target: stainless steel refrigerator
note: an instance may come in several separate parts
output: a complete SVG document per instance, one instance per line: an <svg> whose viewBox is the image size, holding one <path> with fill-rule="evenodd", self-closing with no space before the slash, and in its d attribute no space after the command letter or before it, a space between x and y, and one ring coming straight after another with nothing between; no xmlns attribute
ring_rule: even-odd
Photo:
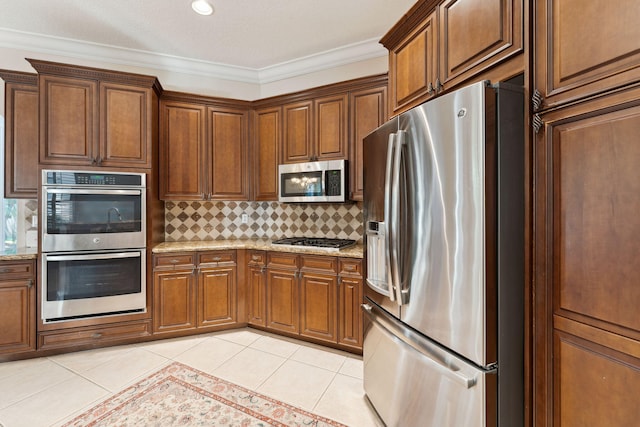
<svg viewBox="0 0 640 427"><path fill-rule="evenodd" d="M364 205L367 269L364 304L365 332L363 352L365 393L382 420L387 426L420 427L521 426L524 422L523 360L524 214L524 103L522 89L513 85L481 82L431 100L389 121L364 139Z"/></svg>

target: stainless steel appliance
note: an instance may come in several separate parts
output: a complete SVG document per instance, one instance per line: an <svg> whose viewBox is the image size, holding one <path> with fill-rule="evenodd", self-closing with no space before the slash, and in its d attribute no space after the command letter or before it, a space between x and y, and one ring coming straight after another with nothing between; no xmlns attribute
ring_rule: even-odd
<svg viewBox="0 0 640 427"><path fill-rule="evenodd" d="M287 203L296 202L344 202L347 198L347 162L343 160L333 160L329 161L321 161L279 165L280 184L279 189L279 201Z"/></svg>
<svg viewBox="0 0 640 427"><path fill-rule="evenodd" d="M75 318L103 315L108 315L144 311L146 304L146 249L141 249L127 250L42 253L43 272L42 279L42 317L45 322L68 320Z"/></svg>
<svg viewBox="0 0 640 427"><path fill-rule="evenodd" d="M145 173L132 173L89 171L42 170L42 199L41 316L45 323L64 321L73 319L144 311L146 307L146 178Z"/></svg>
<svg viewBox="0 0 640 427"><path fill-rule="evenodd" d="M139 248L145 246L146 181L144 173L130 173L81 171L42 170L42 252L59 251L98 250L124 248Z"/></svg>
<svg viewBox="0 0 640 427"><path fill-rule="evenodd" d="M427 102L401 115L382 126L364 139L364 210L366 233L366 252L368 267L363 308L366 320L363 354L365 393L381 418L387 426L521 426L524 422L523 396L524 176L523 122L524 102L521 89L504 84L494 86L481 82Z"/></svg>
<svg viewBox="0 0 640 427"><path fill-rule="evenodd" d="M356 244L355 240L349 239L312 238L302 237L293 237L289 238L284 238L273 241L272 244L287 247L306 247L323 250L331 252L337 252L341 249L347 248Z"/></svg>

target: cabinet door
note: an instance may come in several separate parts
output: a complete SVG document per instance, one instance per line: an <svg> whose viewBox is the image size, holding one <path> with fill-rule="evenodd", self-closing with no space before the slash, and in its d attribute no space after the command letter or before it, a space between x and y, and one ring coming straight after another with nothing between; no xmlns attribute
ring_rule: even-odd
<svg viewBox="0 0 640 427"><path fill-rule="evenodd" d="M362 326L362 318L361 305L363 301L362 290L363 282L363 278L340 276L338 279L338 311L337 315L338 321L338 343L357 348L362 348L363 333Z"/></svg>
<svg viewBox="0 0 640 427"><path fill-rule="evenodd" d="M160 124L161 128L160 137L160 198L166 200L201 200L205 198L206 187L205 162L206 155L205 146L205 106L177 102L163 101L160 106Z"/></svg>
<svg viewBox="0 0 640 427"><path fill-rule="evenodd" d="M536 344L534 358L536 371L549 373L536 379L534 391L538 397L535 412L540 424L564 426L591 425L636 425L640 414L635 396L640 392L640 319L637 312L640 299L637 268L639 262L640 208L640 145L637 140L640 127L640 90L635 88L552 111L542 116L543 125L535 140L536 206L534 229L539 230L535 238L539 266L534 281L536 336L532 338Z"/></svg>
<svg viewBox="0 0 640 427"><path fill-rule="evenodd" d="M192 329L196 327L196 298L195 277L192 271L177 271L173 272L154 272L154 294L153 315L154 333L175 331L179 330Z"/></svg>
<svg viewBox="0 0 640 427"><path fill-rule="evenodd" d="M640 9L636 0L625 0L617 1L614 8L607 0L592 0L588 2L588 8L582 0L546 0L535 2L535 23L534 76L535 88L543 98L538 110L556 106L561 103L571 101L640 80L640 25Z"/></svg>
<svg viewBox="0 0 640 427"><path fill-rule="evenodd" d="M3 276L0 280L0 326L0 354L17 353L35 350L36 346L36 323L36 294L32 278L6 280ZM0 271L9 268L0 263Z"/></svg>
<svg viewBox="0 0 640 427"><path fill-rule="evenodd" d="M313 155L313 160L336 159L348 159L348 94L338 95L314 99L314 106L315 118L314 122L315 132L315 145Z"/></svg>
<svg viewBox="0 0 640 427"><path fill-rule="evenodd" d="M151 168L151 128L152 124L150 114L151 101L154 90L112 83L100 83L100 154L97 162L100 166Z"/></svg>
<svg viewBox="0 0 640 427"><path fill-rule="evenodd" d="M351 92L350 97L350 152L349 156L350 192L350 200L363 201L363 138L387 120L387 86L377 87L378 88L367 89Z"/></svg>
<svg viewBox="0 0 640 427"><path fill-rule="evenodd" d="M280 161L280 148L282 141L282 127L281 123L282 107L274 107L256 110L254 116L254 128L255 130L253 142L253 199L257 201L270 200L278 200L279 177L278 172L278 165Z"/></svg>
<svg viewBox="0 0 640 427"><path fill-rule="evenodd" d="M439 51L439 81L447 87L452 86L477 74L522 51L523 47L523 21L522 0L446 0L439 7L438 27L439 31L438 47Z"/></svg>
<svg viewBox="0 0 640 427"><path fill-rule="evenodd" d="M248 323L251 324L266 327L266 268L263 266L250 266L248 270Z"/></svg>
<svg viewBox="0 0 640 427"><path fill-rule="evenodd" d="M299 297L297 271L291 270L284 270L269 268L267 275L267 327L270 328L291 333L299 333Z"/></svg>
<svg viewBox="0 0 640 427"><path fill-rule="evenodd" d="M98 138L98 81L73 78L41 75L39 80L40 98L40 163L49 164L80 165L90 165L98 162L98 147L96 142Z"/></svg>
<svg viewBox="0 0 640 427"><path fill-rule="evenodd" d="M220 267L216 268L209 268L200 270L198 281L198 326L231 325L236 323L236 267Z"/></svg>
<svg viewBox="0 0 640 427"><path fill-rule="evenodd" d="M37 189L39 180L38 167L39 133L38 108L39 97L36 75L12 73L8 75L0 71L0 77L6 78L5 91L5 151L6 155L5 162L5 198L37 198ZM15 74L25 82L13 82L9 79Z"/></svg>
<svg viewBox="0 0 640 427"><path fill-rule="evenodd" d="M249 200L248 171L248 111L241 110L219 109L208 108L209 141L208 146L210 150L209 173L211 185L209 198L220 200Z"/></svg>
<svg viewBox="0 0 640 427"><path fill-rule="evenodd" d="M394 115L415 105L427 96L435 95L434 87L437 71L436 17L436 11L425 19L423 23L389 51L389 84L391 109Z"/></svg>
<svg viewBox="0 0 640 427"><path fill-rule="evenodd" d="M313 126L312 101L304 101L295 103L288 104L283 107L283 163L289 163L301 162L311 160L313 155Z"/></svg>
<svg viewBox="0 0 640 427"><path fill-rule="evenodd" d="M300 301L300 335L335 343L337 335L336 316L337 282L337 276L305 272L301 274L300 286L301 290Z"/></svg>

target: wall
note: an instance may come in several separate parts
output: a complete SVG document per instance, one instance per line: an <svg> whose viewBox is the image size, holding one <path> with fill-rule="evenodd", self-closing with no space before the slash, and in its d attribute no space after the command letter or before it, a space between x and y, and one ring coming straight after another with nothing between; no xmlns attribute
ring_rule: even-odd
<svg viewBox="0 0 640 427"><path fill-rule="evenodd" d="M165 241L172 241L239 239L262 238L276 239L284 237L321 237L347 239L352 239L362 244L364 230L362 207L360 203L328 204L284 204L276 202L185 202L165 202ZM248 222L244 225L241 220L243 213L248 215Z"/></svg>

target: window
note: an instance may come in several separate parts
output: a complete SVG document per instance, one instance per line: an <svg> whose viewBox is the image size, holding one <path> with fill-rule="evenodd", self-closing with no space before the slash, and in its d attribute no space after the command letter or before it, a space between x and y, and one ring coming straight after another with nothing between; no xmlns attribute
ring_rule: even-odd
<svg viewBox="0 0 640 427"><path fill-rule="evenodd" d="M0 176L0 219L2 220L0 230L0 251L15 249L17 240L17 201L13 199L4 199L4 172ZM4 134L4 117L0 114L0 164L4 165Z"/></svg>

